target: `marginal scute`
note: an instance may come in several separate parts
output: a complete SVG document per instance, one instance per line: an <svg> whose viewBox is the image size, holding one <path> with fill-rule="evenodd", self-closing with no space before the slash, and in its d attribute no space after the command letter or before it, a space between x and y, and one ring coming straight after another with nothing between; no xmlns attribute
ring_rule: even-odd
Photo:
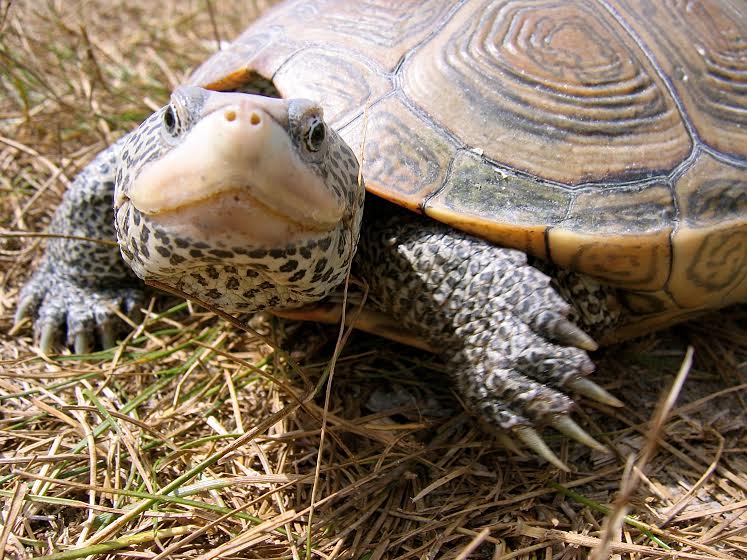
<svg viewBox="0 0 747 560"><path fill-rule="evenodd" d="M620 300L625 307L635 315L650 315L663 313L670 309L675 309L677 306L670 296L664 291L656 291L654 292L623 292L620 296Z"/></svg>
<svg viewBox="0 0 747 560"><path fill-rule="evenodd" d="M445 180L449 165L456 148L418 115L414 113L395 96L389 96L369 108L353 122L340 131L343 138L363 162L363 172L368 190L383 197L394 201L412 210L418 211L423 201L439 188Z"/></svg>
<svg viewBox="0 0 747 560"><path fill-rule="evenodd" d="M612 285L634 290L660 290L668 281L671 256L669 238L675 213L671 191L667 182L660 180L648 184L628 186L603 186L589 187L575 194L568 216L556 227L550 227L548 234L551 261L560 266L585 273Z"/></svg>
<svg viewBox="0 0 747 560"><path fill-rule="evenodd" d="M721 151L745 157L747 153L745 134L747 126L747 4L742 0L731 3L711 0L610 0L612 4L645 42L657 63L669 77L700 137L708 144Z"/></svg>
<svg viewBox="0 0 747 560"><path fill-rule="evenodd" d="M259 71L254 63L254 59L265 48L273 43L277 35L270 29L248 34L244 42L236 41L216 53L196 69L187 80L185 84L198 86L218 91L226 91L236 89L251 80L251 76Z"/></svg>
<svg viewBox="0 0 747 560"><path fill-rule="evenodd" d="M747 296L747 201L747 167L740 167L721 161L707 154L701 154L698 160L676 183L678 205L683 217L674 235L674 257L670 290L676 302L682 307L719 306L745 300Z"/></svg>
<svg viewBox="0 0 747 560"><path fill-rule="evenodd" d="M668 271L667 263L669 251L667 245L668 234L660 233L649 239L638 239L634 236L607 236L576 234L567 230L551 231L550 243L576 247L568 260L570 269L582 271L598 280L620 287L640 289L649 289L661 287L666 280Z"/></svg>
<svg viewBox="0 0 747 560"><path fill-rule="evenodd" d="M656 171L668 172L684 159L691 150L691 142L675 104L643 52L625 30L598 2L567 2L528 0L509 0L498 2L467 2L442 31L406 61L403 71L403 92L469 146L482 150L491 159L538 176L569 184L644 177ZM434 92L454 92L435 96Z"/></svg>
<svg viewBox="0 0 747 560"><path fill-rule="evenodd" d="M352 56L344 52L335 52L327 49L309 48L298 52L282 65L273 78L273 83L285 98L306 98L323 103L325 120L333 125L339 126L363 111L369 101L375 101L393 88L391 82L386 76L379 73L359 57Z"/></svg>
<svg viewBox="0 0 747 560"><path fill-rule="evenodd" d="M461 150L455 158L446 184L425 206L425 214L446 223L504 245L522 250L543 258L547 257L545 243L545 232L548 224L559 223L566 214L571 198L570 191L491 165L481 155Z"/></svg>

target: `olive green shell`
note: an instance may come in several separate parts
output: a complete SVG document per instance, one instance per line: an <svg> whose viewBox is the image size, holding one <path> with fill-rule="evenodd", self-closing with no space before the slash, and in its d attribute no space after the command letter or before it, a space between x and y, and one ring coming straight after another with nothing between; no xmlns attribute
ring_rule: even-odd
<svg viewBox="0 0 747 560"><path fill-rule="evenodd" d="M326 117L361 156L368 190L464 230L580 271L623 290L622 304L655 327L693 311L747 299L747 5L741 0L502 0L389 0L298 1L283 3L250 26L236 41L204 63L189 82L215 89L239 89L260 78L271 81L283 97L304 97L321 101Z"/></svg>

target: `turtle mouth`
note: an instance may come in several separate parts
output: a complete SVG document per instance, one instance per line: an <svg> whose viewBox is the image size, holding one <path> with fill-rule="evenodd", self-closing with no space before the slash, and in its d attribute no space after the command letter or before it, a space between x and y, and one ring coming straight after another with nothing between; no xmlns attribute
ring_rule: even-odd
<svg viewBox="0 0 747 560"><path fill-rule="evenodd" d="M344 200L327 186L317 170L300 159L288 131L288 101L243 94L222 94L210 97L203 108L199 121L186 133L184 138L161 157L145 165L126 194L134 207L152 220L170 222L187 214L193 218L215 212L226 214L233 200L237 209L244 209L244 220L256 219L264 212L270 214L273 221L283 221L300 230L329 231L338 225L344 214Z"/></svg>
<svg viewBox="0 0 747 560"><path fill-rule="evenodd" d="M166 211L151 215L145 214L145 218L173 236L185 239L202 240L212 246L241 247L281 247L302 242L312 237L328 234L329 228L313 223L301 223L285 213L279 212L260 201L252 195L253 189L246 187L223 189L197 201Z"/></svg>
<svg viewBox="0 0 747 560"><path fill-rule="evenodd" d="M180 219L188 215L195 216L205 215L202 222L215 221L208 218L218 218L227 214L227 210L231 209L240 214L242 225L255 225L254 230L259 223L258 218L265 215L270 219L285 223L290 227L299 231L320 232L327 232L337 224L318 223L311 221L300 221L295 217L264 203L252 194L258 190L247 183L246 185L234 187L228 186L218 189L200 198L196 198L178 206L154 213L143 213L150 218L163 223ZM138 210L143 211L135 205Z"/></svg>

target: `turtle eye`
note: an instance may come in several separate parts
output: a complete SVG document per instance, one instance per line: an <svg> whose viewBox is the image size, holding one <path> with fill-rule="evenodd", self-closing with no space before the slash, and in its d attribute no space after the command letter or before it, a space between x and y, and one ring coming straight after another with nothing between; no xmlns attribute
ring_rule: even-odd
<svg viewBox="0 0 747 560"><path fill-rule="evenodd" d="M166 130L169 134L174 135L176 131L177 125L177 119L173 108L170 104L164 112L163 117L163 123Z"/></svg>
<svg viewBox="0 0 747 560"><path fill-rule="evenodd" d="M317 152L323 147L326 136L326 126L319 118L315 117L311 120L306 136L305 142L308 149L313 152Z"/></svg>

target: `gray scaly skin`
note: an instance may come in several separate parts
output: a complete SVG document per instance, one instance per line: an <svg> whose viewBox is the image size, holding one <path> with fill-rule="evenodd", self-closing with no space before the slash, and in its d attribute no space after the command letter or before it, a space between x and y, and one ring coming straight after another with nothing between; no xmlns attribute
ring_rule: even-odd
<svg viewBox="0 0 747 560"><path fill-rule="evenodd" d="M117 155L125 140L123 138L102 152L77 175L58 207L49 228L50 233L107 241L108 244L59 237L48 240L43 261L21 291L16 316L17 323L27 314L35 314L35 333L43 352L48 353L62 333L67 333L67 344L75 348L76 353L87 353L94 345L94 337L98 337L102 347L112 346L115 341L115 333L120 321L112 309L118 309L129 315L137 314L144 300L142 284L122 259L116 241L112 203Z"/></svg>
<svg viewBox="0 0 747 560"><path fill-rule="evenodd" d="M104 152L77 179L54 218L57 231L106 239L113 238L111 204L114 199L116 229L123 257L141 278L160 281L203 299L230 313L299 306L323 298L339 285L349 268L359 236L364 194L355 157L335 132L326 128L320 135L321 109L310 101L274 100L244 94L207 92L194 87L176 90L170 105L154 114L136 131ZM620 403L583 377L594 369L586 353L577 347L594 348L593 342L565 318L572 308L550 287L550 278L527 263L524 253L499 247L376 200L369 200L354 271L369 282L373 297L389 315L442 351L470 408L489 425L512 432L542 456L563 468L532 428L546 423L593 447L602 448L570 420L572 402L562 390L578 391L612 404ZM46 260L23 291L18 316L35 311L43 349L48 351L50 338L67 324L68 338L90 337L95 325L109 325L114 317L101 301L124 302L127 308L139 297L130 285L128 268L110 251L76 241L50 242ZM113 158L120 160L113 196L111 183ZM207 138L210 151L207 156L202 145ZM269 246L267 238L284 240ZM105 345L111 342L108 335L100 337ZM211 159L217 152L221 167Z"/></svg>
<svg viewBox="0 0 747 560"><path fill-rule="evenodd" d="M357 162L350 148L331 130L325 130L326 137L315 152L306 147L307 124L321 121L321 107L307 100L281 100L245 94L218 94L184 86L173 93L171 105L151 115L122 146L114 199L116 232L124 258L140 278L163 282L229 312L251 312L269 308L294 308L326 297L345 278L358 240L365 191L357 176ZM182 157L195 165L179 171L180 163L166 163L167 184L156 187L149 185L138 198L137 182L150 162L163 163L164 157L189 147L190 139L216 135ZM158 198L170 181L178 182L179 203L172 209L170 200ZM282 229L282 244L270 244L254 234L266 230ZM173 131L164 132L164 116L171 109L177 121ZM243 136L243 129L260 128L261 143ZM278 163L267 146L290 152ZM212 160L202 162L203 149L218 153ZM322 218L316 214L314 199L325 206ZM211 122L215 125L211 131L191 131ZM216 179L218 165L226 173L226 181ZM241 122L241 104L245 104L246 127ZM235 118L228 123L221 115L233 112ZM216 191L210 181L227 184ZM258 118L258 125L249 124L252 114ZM283 178L295 168L294 180ZM327 215L335 215L334 222L326 223ZM258 223L263 218L271 221L267 224ZM264 177L277 171L277 177Z"/></svg>
<svg viewBox="0 0 747 560"><path fill-rule="evenodd" d="M375 226L364 229L355 270L369 281L372 296L407 329L414 329L435 348L440 348L452 367L461 390L475 409L500 428L511 429L519 425L546 424L553 416L569 413L572 401L552 388L562 388L568 380L592 372L594 367L585 352L577 348L560 346L551 342L553 324L564 321L570 307L550 288L550 279L527 263L526 255L519 251L499 247L431 221L373 203L365 214Z"/></svg>
<svg viewBox="0 0 747 560"><path fill-rule="evenodd" d="M614 405L621 403L583 378L595 368L585 351L568 344L588 345L591 341L566 319L572 308L551 288L551 278L528 264L526 253L501 247L374 199L368 202L358 253L354 262L354 271L369 282L371 297L406 329L412 330L441 352L467 404L478 417L492 427L513 432L542 456L562 468L561 464L542 443L532 426L548 425L594 448L604 448L586 434L568 417L574 403L562 390L581 392Z"/></svg>

